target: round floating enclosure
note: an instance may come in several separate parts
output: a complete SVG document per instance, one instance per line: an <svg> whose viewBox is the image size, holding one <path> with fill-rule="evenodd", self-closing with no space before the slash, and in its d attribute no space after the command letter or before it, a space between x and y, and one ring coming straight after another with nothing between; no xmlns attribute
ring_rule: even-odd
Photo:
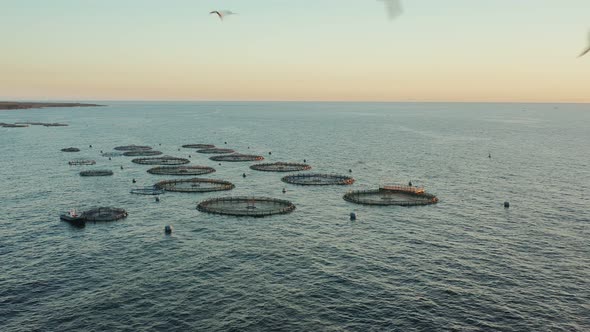
<svg viewBox="0 0 590 332"><path fill-rule="evenodd" d="M89 170L87 171L83 171L79 173L81 177L82 176L86 177L97 176L111 176L114 174L113 171L109 170Z"/></svg>
<svg viewBox="0 0 590 332"><path fill-rule="evenodd" d="M206 148L208 149L203 149L197 150L198 153L209 154L227 154L236 152L232 149L216 148Z"/></svg>
<svg viewBox="0 0 590 332"><path fill-rule="evenodd" d="M165 191L154 186L149 186L151 187L136 188L133 189L129 192L133 194L144 195L160 195L165 193Z"/></svg>
<svg viewBox="0 0 590 332"><path fill-rule="evenodd" d="M383 186L376 190L352 191L342 196L345 200L353 203L369 205L388 205L409 206L413 206L434 204L438 202L438 198L431 194L425 193L423 188L419 187L403 186Z"/></svg>
<svg viewBox="0 0 590 332"><path fill-rule="evenodd" d="M302 171L311 169L311 166L307 165L308 164L293 163L275 162L277 163L258 164L250 166L251 169L260 171L273 172L289 172Z"/></svg>
<svg viewBox="0 0 590 332"><path fill-rule="evenodd" d="M255 217L261 217L279 214L284 214L289 213L295 210L295 205L291 201L262 197L227 197L223 198L215 198L203 201L197 205L197 209L202 212L227 215Z"/></svg>
<svg viewBox="0 0 590 332"><path fill-rule="evenodd" d="M348 176L329 174L297 174L293 175L286 176L281 179L283 182L300 185L350 185L354 183L354 178Z"/></svg>
<svg viewBox="0 0 590 332"><path fill-rule="evenodd" d="M237 154L232 154L230 155L223 155L210 157L210 160L218 161L233 162L257 161L264 160L264 157L255 155Z"/></svg>
<svg viewBox="0 0 590 332"><path fill-rule="evenodd" d="M123 156L123 153L119 152L108 152L100 154L104 157L118 157Z"/></svg>
<svg viewBox="0 0 590 332"><path fill-rule="evenodd" d="M70 148L64 148L60 150L63 152L79 152L80 150L80 149L73 147L68 147Z"/></svg>
<svg viewBox="0 0 590 332"><path fill-rule="evenodd" d="M156 188L174 192L210 192L217 191L230 190L236 187L231 182L220 180L209 179L195 178L189 179L169 180L158 182L155 186Z"/></svg>
<svg viewBox="0 0 590 332"><path fill-rule="evenodd" d="M75 159L73 160L68 162L69 165L76 166L91 165L95 165L96 163L96 161L95 160L79 159Z"/></svg>
<svg viewBox="0 0 590 332"><path fill-rule="evenodd" d="M151 174L164 175L172 175L191 176L202 175L212 173L216 171L214 168L203 166L164 166L162 167L157 167L149 169L147 172Z"/></svg>
<svg viewBox="0 0 590 332"><path fill-rule="evenodd" d="M112 221L119 220L125 218L129 214L125 210L120 208L106 207L100 207L94 208L89 210L82 213L82 216L85 221L93 221L97 222L102 221Z"/></svg>
<svg viewBox="0 0 590 332"><path fill-rule="evenodd" d="M174 157L168 156L160 156L162 157L141 158L137 158L132 160L132 162L137 164L152 165L180 165L190 163L190 160L183 158Z"/></svg>
<svg viewBox="0 0 590 332"><path fill-rule="evenodd" d="M215 145L209 144L185 144L187 145L182 145L183 148L200 149L208 149L215 148Z"/></svg>
<svg viewBox="0 0 590 332"><path fill-rule="evenodd" d="M153 148L149 146L130 145L126 145L128 146L119 146L114 148L115 150L122 151L143 151L150 150Z"/></svg>
<svg viewBox="0 0 590 332"><path fill-rule="evenodd" d="M123 153L124 156L151 156L162 155L163 153L159 151L151 150L138 150L136 151L128 151Z"/></svg>

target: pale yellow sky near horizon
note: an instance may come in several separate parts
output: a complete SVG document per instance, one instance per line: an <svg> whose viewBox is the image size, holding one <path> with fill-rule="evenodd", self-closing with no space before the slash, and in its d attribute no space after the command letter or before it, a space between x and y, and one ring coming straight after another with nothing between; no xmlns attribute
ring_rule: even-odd
<svg viewBox="0 0 590 332"><path fill-rule="evenodd" d="M426 1L405 2L404 15L393 21L388 21L377 0L365 13L351 0L351 8L333 8L328 17L301 10L290 16L274 18L283 7L263 8L268 12L250 11L241 2L227 1L241 13L222 22L207 14L210 3L192 4L190 16L148 0L145 6L119 8L116 1L106 0L90 9L74 1L56 0L54 7L35 6L34 10L14 1L9 1L7 20L0 24L0 37L7 42L0 55L0 98L16 100L280 100L307 101L460 101L505 102L590 102L590 57L575 58L588 41L586 35L590 22L582 20L590 10L590 2L571 0L579 8L561 8L553 0L540 0L545 6L531 11L524 3L507 13L493 5L468 7L466 0L449 0L456 8L431 8ZM263 0L251 2L260 9Z"/></svg>

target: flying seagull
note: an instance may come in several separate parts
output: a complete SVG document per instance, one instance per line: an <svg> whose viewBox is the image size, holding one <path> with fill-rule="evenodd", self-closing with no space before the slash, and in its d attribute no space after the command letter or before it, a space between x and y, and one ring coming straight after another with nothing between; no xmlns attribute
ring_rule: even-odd
<svg viewBox="0 0 590 332"><path fill-rule="evenodd" d="M590 52L590 44L589 46L577 57L581 57L583 56L589 52ZM590 33L589 35L589 44L590 42Z"/></svg>
<svg viewBox="0 0 590 332"><path fill-rule="evenodd" d="M378 0L384 2L390 20L394 19L402 13L402 7L400 1L401 0Z"/></svg>
<svg viewBox="0 0 590 332"><path fill-rule="evenodd" d="M218 15L218 16L220 20L223 20L224 17L229 15L233 15L237 14L233 12L228 10L223 10L219 11L211 11L210 14L214 14Z"/></svg>

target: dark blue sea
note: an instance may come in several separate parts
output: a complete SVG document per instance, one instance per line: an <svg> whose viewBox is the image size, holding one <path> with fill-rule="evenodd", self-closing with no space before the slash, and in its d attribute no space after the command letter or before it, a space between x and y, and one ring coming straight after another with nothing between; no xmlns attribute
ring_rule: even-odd
<svg viewBox="0 0 590 332"><path fill-rule="evenodd" d="M513 331L590 331L590 105L568 104L375 103L107 102L107 107L0 111L0 122L35 121L68 123L69 127L0 128L0 331ZM128 190L174 177L147 174L149 166L133 164L130 157L103 158L99 151L112 152L115 146L130 144L149 145L169 155L190 158L191 164L215 167L216 172L202 177L229 180L237 186L232 191L212 193L165 193L157 204L152 197L133 195ZM304 158L318 173L352 174L356 181L352 186L306 187L281 183L282 174L252 171L249 163L217 163L181 144L208 143L242 152L264 155L267 161L303 162ZM268 196L292 201L297 207L293 213L262 218L235 217L205 214L196 210L197 203L208 198L243 195ZM341 198L348 190L373 189L384 183L406 184L409 180L439 197L439 204L419 207L377 207L351 204ZM59 220L59 214L75 206L81 209L97 206L125 207L129 218L115 222L87 224L85 228L75 228ZM113 169L112 177L80 177L81 169ZM70 167L67 162L77 157L97 160L96 166ZM60 149L72 146L82 149L77 153L63 153ZM164 225L173 225L173 235L165 236ZM348 219L351 212L358 214L355 222Z"/></svg>

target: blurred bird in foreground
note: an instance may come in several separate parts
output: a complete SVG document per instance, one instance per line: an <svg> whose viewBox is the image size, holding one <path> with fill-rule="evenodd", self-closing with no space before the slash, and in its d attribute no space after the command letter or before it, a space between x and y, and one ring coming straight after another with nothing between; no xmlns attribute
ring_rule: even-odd
<svg viewBox="0 0 590 332"><path fill-rule="evenodd" d="M214 14L218 15L219 19L222 20L223 20L225 16L233 15L237 14L233 12L228 10L222 10L220 11L211 11L210 14Z"/></svg>
<svg viewBox="0 0 590 332"><path fill-rule="evenodd" d="M588 36L588 41L589 45L588 46L578 57L582 57L583 56L589 52L590 52L590 32Z"/></svg>
<svg viewBox="0 0 590 332"><path fill-rule="evenodd" d="M390 20L392 20L401 14L403 10L401 5L400 0L378 0L384 2Z"/></svg>

